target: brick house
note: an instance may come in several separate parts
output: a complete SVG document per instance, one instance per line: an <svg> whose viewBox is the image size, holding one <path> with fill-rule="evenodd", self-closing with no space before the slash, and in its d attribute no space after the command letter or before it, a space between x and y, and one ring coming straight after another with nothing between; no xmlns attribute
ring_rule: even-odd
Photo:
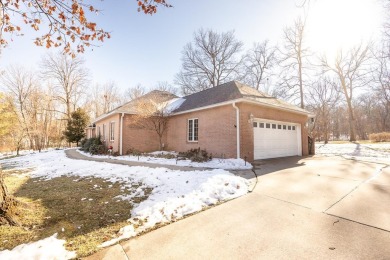
<svg viewBox="0 0 390 260"><path fill-rule="evenodd" d="M153 91L135 100L129 102L95 119L92 126L87 129L87 138L99 134L107 146L113 146L114 151L124 154L131 149L148 152L159 150L160 146L158 135L155 131L148 128L137 127L132 123L137 120L137 101L146 100L156 103L154 99L158 97L158 104L166 104L166 108L169 112L166 131L162 135L163 150L184 151L198 147L205 149L216 157L235 158L245 158L250 161L257 159L291 156L309 155L307 124L310 115L308 111L260 92L250 87L235 81L231 82L180 98L170 93L162 91Z"/></svg>

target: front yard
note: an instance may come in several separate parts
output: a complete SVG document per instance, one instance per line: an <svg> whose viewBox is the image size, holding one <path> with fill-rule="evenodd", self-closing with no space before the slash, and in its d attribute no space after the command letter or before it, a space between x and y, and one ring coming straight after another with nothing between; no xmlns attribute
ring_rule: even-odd
<svg viewBox="0 0 390 260"><path fill-rule="evenodd" d="M346 159L350 159L369 162L390 164L390 143L379 143L357 142L353 143L349 142L331 142L327 144L320 143L316 143L316 156L340 156Z"/></svg>
<svg viewBox="0 0 390 260"><path fill-rule="evenodd" d="M26 255L47 258L67 258L77 257L85 256L97 251L99 247L107 246L155 228L224 201L247 194L248 185L247 181L224 170L188 171L171 170L164 168L132 167L106 163L67 159L63 151L51 151L42 153L0 160L3 166L6 182L10 190L22 204L20 215L21 227L0 226L0 258L18 258ZM28 245L14 246L31 242L36 242Z"/></svg>

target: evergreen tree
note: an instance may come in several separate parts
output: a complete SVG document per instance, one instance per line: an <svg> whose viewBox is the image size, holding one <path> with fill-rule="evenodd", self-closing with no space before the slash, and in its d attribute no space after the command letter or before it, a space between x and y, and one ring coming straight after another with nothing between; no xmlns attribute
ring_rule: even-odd
<svg viewBox="0 0 390 260"><path fill-rule="evenodd" d="M85 129L87 125L89 119L85 111L79 108L76 111L72 112L71 117L68 121L67 127L65 131L64 130L64 134L68 142L72 143L76 142L77 146L80 140L85 137Z"/></svg>

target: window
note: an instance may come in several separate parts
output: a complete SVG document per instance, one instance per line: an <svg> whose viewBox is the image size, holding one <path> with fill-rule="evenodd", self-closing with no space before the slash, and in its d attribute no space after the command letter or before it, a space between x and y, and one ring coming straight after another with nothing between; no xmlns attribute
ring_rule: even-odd
<svg viewBox="0 0 390 260"><path fill-rule="evenodd" d="M101 130L99 125L98 130L98 135L100 138L101 134Z"/></svg>
<svg viewBox="0 0 390 260"><path fill-rule="evenodd" d="M288 130L291 130L291 126L288 126Z"/></svg>
<svg viewBox="0 0 390 260"><path fill-rule="evenodd" d="M188 141L191 142L197 142L198 140L198 119L189 119L188 122Z"/></svg>
<svg viewBox="0 0 390 260"><path fill-rule="evenodd" d="M282 126L280 125L278 125L278 129L282 129Z"/></svg>
<svg viewBox="0 0 390 260"><path fill-rule="evenodd" d="M264 128L264 123L259 123L259 127L262 128Z"/></svg>
<svg viewBox="0 0 390 260"><path fill-rule="evenodd" d="M253 127L257 128L255 127L257 127L257 122L253 122Z"/></svg>
<svg viewBox="0 0 390 260"><path fill-rule="evenodd" d="M297 128L294 126L292 126L292 130L295 130Z"/></svg>
<svg viewBox="0 0 390 260"><path fill-rule="evenodd" d="M270 128L270 124L268 123L266 123L266 128Z"/></svg>
<svg viewBox="0 0 390 260"><path fill-rule="evenodd" d="M103 141L107 140L106 139L106 133L105 128L105 124L103 124Z"/></svg>
<svg viewBox="0 0 390 260"><path fill-rule="evenodd" d="M283 125L283 130L286 130L286 125Z"/></svg>
<svg viewBox="0 0 390 260"><path fill-rule="evenodd" d="M111 122L110 125L110 130L109 128L110 134L109 132L110 137L110 141L114 141L115 135L114 136L115 126L115 122Z"/></svg>
<svg viewBox="0 0 390 260"><path fill-rule="evenodd" d="M276 129L276 124L272 124L272 129Z"/></svg>

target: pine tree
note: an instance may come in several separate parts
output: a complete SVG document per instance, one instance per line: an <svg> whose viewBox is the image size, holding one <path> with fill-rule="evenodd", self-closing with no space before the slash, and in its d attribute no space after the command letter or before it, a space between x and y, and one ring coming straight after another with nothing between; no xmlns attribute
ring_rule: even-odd
<svg viewBox="0 0 390 260"><path fill-rule="evenodd" d="M77 146L81 139L85 138L85 129L88 123L89 118L88 117L84 110L78 108L76 111L72 112L71 117L68 121L67 127L65 131L64 130L64 134L66 138L69 143L73 143L76 142Z"/></svg>

